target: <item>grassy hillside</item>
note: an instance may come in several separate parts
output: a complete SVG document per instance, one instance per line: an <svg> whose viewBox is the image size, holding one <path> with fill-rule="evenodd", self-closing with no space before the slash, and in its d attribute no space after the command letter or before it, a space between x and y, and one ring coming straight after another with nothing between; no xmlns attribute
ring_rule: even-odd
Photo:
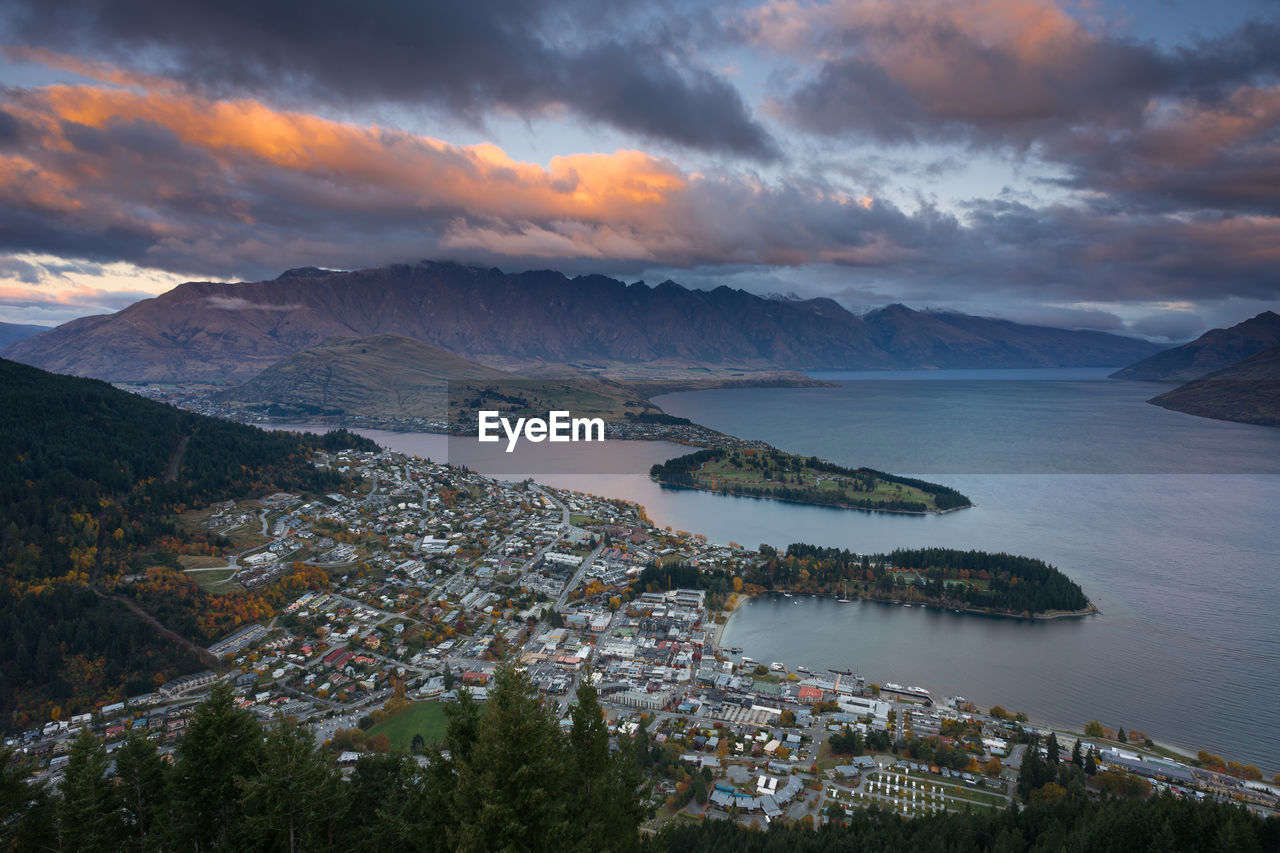
<svg viewBox="0 0 1280 853"><path fill-rule="evenodd" d="M218 399L234 402L271 417L346 420L359 418L362 423L419 418L467 424L474 427L479 409L495 409L511 415L545 415L550 410L567 410L581 416L619 420L636 413L661 411L629 387L567 365L542 364L533 371L536 375L525 376L471 362L438 347L397 335L379 335L360 338L337 338L284 359L241 386L221 392Z"/></svg>
<svg viewBox="0 0 1280 853"><path fill-rule="evenodd" d="M221 392L217 398L260 408L264 414L289 417L362 415L373 418L422 417L441 418L445 417L448 383L461 380L498 381L515 376L470 362L440 348L395 335L381 335L362 338L336 338L281 360L239 387Z"/></svg>

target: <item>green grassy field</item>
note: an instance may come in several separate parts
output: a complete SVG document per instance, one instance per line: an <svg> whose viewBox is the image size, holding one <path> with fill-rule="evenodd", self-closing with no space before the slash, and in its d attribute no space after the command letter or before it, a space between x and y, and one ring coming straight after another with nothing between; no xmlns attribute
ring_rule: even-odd
<svg viewBox="0 0 1280 853"><path fill-rule="evenodd" d="M194 581L203 589L212 594L222 594L236 589L240 589L240 585L231 579L235 575L236 569L227 568L223 569L195 570L187 573L187 577Z"/></svg>
<svg viewBox="0 0 1280 853"><path fill-rule="evenodd" d="M394 748L410 749L415 734L421 734L428 745L443 741L446 729L446 720L442 703L433 701L411 704L406 710L381 722L370 729L367 733L369 738L382 734L387 734Z"/></svg>

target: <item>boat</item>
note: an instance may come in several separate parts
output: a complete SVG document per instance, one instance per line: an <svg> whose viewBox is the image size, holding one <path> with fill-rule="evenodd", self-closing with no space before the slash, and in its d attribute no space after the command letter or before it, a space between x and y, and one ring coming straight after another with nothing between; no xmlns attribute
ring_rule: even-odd
<svg viewBox="0 0 1280 853"><path fill-rule="evenodd" d="M783 595L787 598L791 598L794 596L790 593L785 593L784 591Z"/></svg>
<svg viewBox="0 0 1280 853"><path fill-rule="evenodd" d="M841 669L829 668L828 671L834 674L843 675L847 676L852 675L852 671L847 669Z"/></svg>
<svg viewBox="0 0 1280 853"><path fill-rule="evenodd" d="M889 682L881 687L882 692L890 692L898 695L923 701L926 705L933 705L933 700L930 691L924 688L917 686L904 686L891 682Z"/></svg>
<svg viewBox="0 0 1280 853"><path fill-rule="evenodd" d="M851 600L844 598L839 598L841 599L837 599L838 603L851 603Z"/></svg>
<svg viewBox="0 0 1280 853"><path fill-rule="evenodd" d="M773 671L778 672L785 671L785 666L782 662L771 662L770 669Z"/></svg>
<svg viewBox="0 0 1280 853"><path fill-rule="evenodd" d="M811 673L811 670L807 667L803 665L799 665L795 668L798 672L807 673Z"/></svg>

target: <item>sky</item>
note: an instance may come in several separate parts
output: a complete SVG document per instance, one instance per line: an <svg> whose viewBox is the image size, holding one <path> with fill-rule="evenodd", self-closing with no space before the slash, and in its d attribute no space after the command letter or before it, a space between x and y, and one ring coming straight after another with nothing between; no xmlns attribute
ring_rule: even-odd
<svg viewBox="0 0 1280 853"><path fill-rule="evenodd" d="M704 288L726 285L758 293L832 297L856 311L893 303L1179 341L1280 305L1280 0L1104 2L1036 0L649 0L487 0L481 3L382 0L378 3L160 0L7 0L0 8L0 321L49 325L122 308L188 280L264 280L299 265L346 269L443 258L513 271L547 268Z"/></svg>

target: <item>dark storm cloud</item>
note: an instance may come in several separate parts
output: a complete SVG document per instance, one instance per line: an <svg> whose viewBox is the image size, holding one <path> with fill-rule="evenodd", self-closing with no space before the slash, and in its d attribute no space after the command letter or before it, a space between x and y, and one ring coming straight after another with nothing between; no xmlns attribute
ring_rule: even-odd
<svg viewBox="0 0 1280 853"><path fill-rule="evenodd" d="M1272 81L1280 71L1280 24L1255 20L1227 35L1168 50L1130 37L1087 29L1048 0L1010 0L978 5L953 1L877 3L845 0L814 7L781 2L762 7L746 28L747 36L807 61L816 56L813 72L778 101L775 108L801 126L822 134L855 136L893 143L964 139L979 143L1026 147L1065 130L1082 126L1103 129L1140 127L1153 99L1174 98L1213 104L1253 81Z"/></svg>
<svg viewBox="0 0 1280 853"><path fill-rule="evenodd" d="M139 258L154 241L154 233L141 233L122 224L78 221L67 217L58 211L40 207L14 208L0 195L0 251L15 252L36 252L92 259L105 262L126 258Z"/></svg>
<svg viewBox="0 0 1280 853"><path fill-rule="evenodd" d="M456 146L423 136L335 122L246 100L216 101L181 92L98 86L55 86L4 92L4 108L26 127L16 148L0 153L0 249L124 261L186 275L265 279L296 265L353 268L434 257L487 262L511 268L556 268L573 272L694 269L705 281L712 270L828 268L825 292L900 294L928 304L987 298L1061 304L1280 299L1276 270L1280 218L1133 211L1118 205L1033 205L1015 197L973 202L957 216L924 204L911 213L883 200L848 194L814 176L792 175L772 182L735 170L688 172L665 159L634 151L554 157L546 166L513 160L493 145ZM1077 314L1060 322L1107 327L1109 317Z"/></svg>
<svg viewBox="0 0 1280 853"><path fill-rule="evenodd" d="M19 142L22 134L22 124L15 116L0 108L0 149L14 145Z"/></svg>
<svg viewBox="0 0 1280 853"><path fill-rule="evenodd" d="M1106 193L1096 204L1140 210L1207 209L1280 216L1280 88L1247 87L1212 103L1173 104L1153 113L1141 127L1108 133L1088 128L1070 130L1045 142L1045 156L1067 168L1067 176L1057 182L1075 189L1100 190Z"/></svg>
<svg viewBox="0 0 1280 853"><path fill-rule="evenodd" d="M694 148L768 160L777 157L777 147L730 82L703 66L663 27L583 2L574 14L546 0L489 0L469 3L402 0L357 4L340 0L318 0L304 5L246 0L212 3L192 0L11 0L2 14L9 41L106 59L126 68L169 75L212 94L238 93L296 102L394 103L411 106L436 105L480 123L495 107L531 117L564 106L588 120L606 122L625 131ZM608 25L618 21L634 23L632 28Z"/></svg>
<svg viewBox="0 0 1280 853"><path fill-rule="evenodd" d="M1110 214L1068 205L1053 205L1037 208L1001 200L970 203L967 236L982 251L968 258L984 265L989 277L986 284L976 287L989 293L1038 293L1045 299L1096 302L1139 302L1215 300L1231 297L1280 300L1280 282L1273 273L1280 241L1280 220L1254 217ZM950 260L971 280L983 271L954 257Z"/></svg>

